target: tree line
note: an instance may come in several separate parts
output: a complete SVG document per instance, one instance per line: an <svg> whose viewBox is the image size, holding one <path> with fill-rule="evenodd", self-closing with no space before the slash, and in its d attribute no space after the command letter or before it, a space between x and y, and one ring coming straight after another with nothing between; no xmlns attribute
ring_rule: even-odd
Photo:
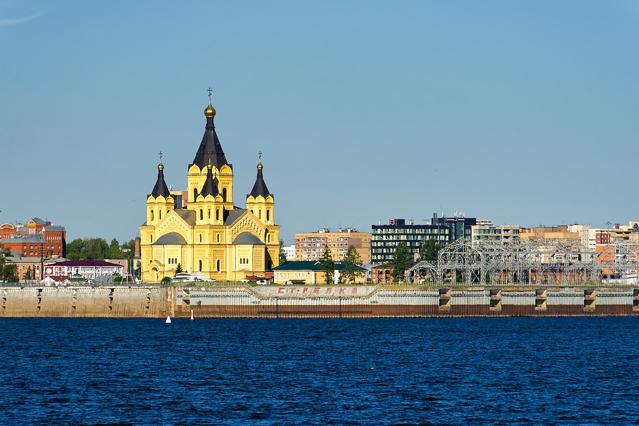
<svg viewBox="0 0 639 426"><path fill-rule="evenodd" d="M395 283L404 279L405 271L414 265L415 263L413 255L404 242L400 242L396 248L393 257L393 269L391 274ZM420 247L419 256L419 261L425 261L436 262L441 247L437 241L428 239L430 240L423 241Z"/></svg>
<svg viewBox="0 0 639 426"><path fill-rule="evenodd" d="M365 273L362 267L362 263L361 258L355 247L351 246L350 245L342 262L343 269L340 271L339 278L339 283L351 283L355 282L357 278ZM325 284L331 284L334 282L334 276L336 268L336 263L333 259L329 248L327 246L319 262L318 269L325 273Z"/></svg>
<svg viewBox="0 0 639 426"><path fill-rule="evenodd" d="M0 281L10 282L14 282L18 281L17 268L17 264L7 264L6 259L10 254L10 250L6 249L2 249L0 252Z"/></svg>
<svg viewBox="0 0 639 426"><path fill-rule="evenodd" d="M112 239L109 245L105 239L99 238L77 238L66 245L66 258L74 260L83 259L97 260L110 259L132 259L134 252L134 239L120 244L116 239Z"/></svg>
<svg viewBox="0 0 639 426"><path fill-rule="evenodd" d="M351 283L356 281L356 278L364 274L361 258L355 247L350 246L342 263L343 267L339 277L340 283ZM400 242L397 246L393 255L392 265L393 265L392 275L394 282L398 282L404 279L405 272L416 263L413 255L404 242ZM331 284L334 282L334 276L336 268L336 263L333 259L329 248L326 247L322 256L319 261L319 270L325 273L325 284ZM425 261L436 262L441 248L440 244L435 240L426 240L421 244L419 254L418 261ZM282 264L287 261L282 251L280 255L280 263Z"/></svg>

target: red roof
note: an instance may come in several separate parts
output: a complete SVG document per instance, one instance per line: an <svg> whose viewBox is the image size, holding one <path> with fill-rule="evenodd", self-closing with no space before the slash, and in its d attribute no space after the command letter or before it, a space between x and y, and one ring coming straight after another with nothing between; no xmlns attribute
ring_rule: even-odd
<svg viewBox="0 0 639 426"><path fill-rule="evenodd" d="M105 260L67 260L69 261L58 262L50 266L56 266L79 267L102 267L100 266L109 267L122 267L122 265L104 261Z"/></svg>

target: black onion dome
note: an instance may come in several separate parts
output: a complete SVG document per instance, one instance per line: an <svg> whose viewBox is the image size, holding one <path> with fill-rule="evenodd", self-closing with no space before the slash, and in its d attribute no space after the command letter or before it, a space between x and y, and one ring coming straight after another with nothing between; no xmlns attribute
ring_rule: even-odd
<svg viewBox="0 0 639 426"><path fill-rule="evenodd" d="M264 197L271 195L264 180L263 175L263 166L261 162L257 165L257 175L255 183L250 194L248 195L255 197L261 195Z"/></svg>
<svg viewBox="0 0 639 426"><path fill-rule="evenodd" d="M205 111L206 123L205 131L202 140L192 164L196 164L201 169L212 163L218 170L224 165L228 163L218 137L215 130L214 121L215 111L210 104ZM211 111L208 110L210 106Z"/></svg>
<svg viewBox="0 0 639 426"><path fill-rule="evenodd" d="M212 167L209 163L208 169L207 176L200 193L204 197L210 195L214 197L219 195L218 182L217 177L212 177Z"/></svg>
<svg viewBox="0 0 639 426"><path fill-rule="evenodd" d="M161 162L158 166L158 174L156 182L151 194L154 197L162 196L166 198L166 197L170 196L170 192L168 187L164 179L163 171L164 167Z"/></svg>

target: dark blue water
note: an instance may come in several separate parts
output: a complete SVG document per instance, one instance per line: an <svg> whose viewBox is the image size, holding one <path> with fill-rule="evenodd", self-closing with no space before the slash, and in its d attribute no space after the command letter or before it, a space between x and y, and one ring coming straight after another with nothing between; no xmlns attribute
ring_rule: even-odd
<svg viewBox="0 0 639 426"><path fill-rule="evenodd" d="M0 319L0 424L42 423L227 424L406 424L449 423L453 424L512 423L605 423L626 424L639 422L639 318L549 318L467 319L271 320L176 320L168 326L161 320L56 319Z"/></svg>

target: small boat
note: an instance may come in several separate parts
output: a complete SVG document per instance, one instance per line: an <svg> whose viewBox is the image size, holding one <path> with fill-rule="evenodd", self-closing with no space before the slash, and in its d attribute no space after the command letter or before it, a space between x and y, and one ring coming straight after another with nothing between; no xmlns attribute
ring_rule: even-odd
<svg viewBox="0 0 639 426"><path fill-rule="evenodd" d="M193 310L191 310L191 314L190 319L193 320L194 320L194 315Z"/></svg>
<svg viewBox="0 0 639 426"><path fill-rule="evenodd" d="M171 320L170 316L167 316L165 323L167 324L171 324Z"/></svg>

